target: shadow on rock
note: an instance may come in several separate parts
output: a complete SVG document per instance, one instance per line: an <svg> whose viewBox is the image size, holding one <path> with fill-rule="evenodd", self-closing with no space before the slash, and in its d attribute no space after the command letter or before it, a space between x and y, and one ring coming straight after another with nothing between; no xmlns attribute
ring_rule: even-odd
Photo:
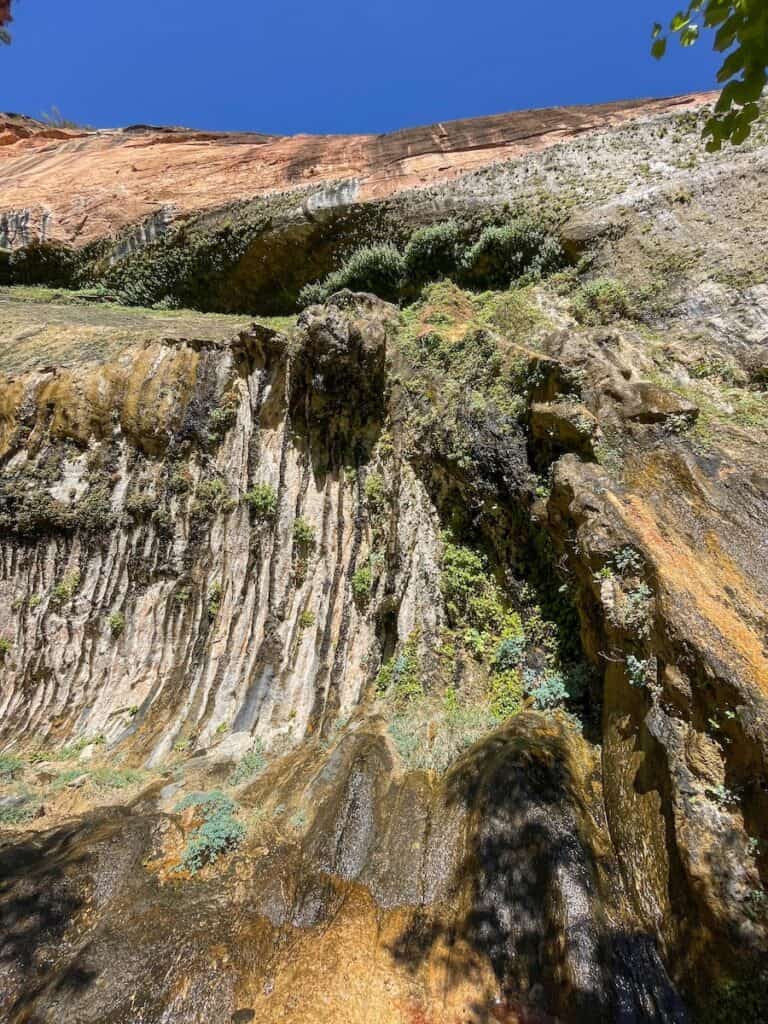
<svg viewBox="0 0 768 1024"><path fill-rule="evenodd" d="M562 722L529 712L472 749L446 780L446 802L465 805L470 823L466 856L457 873L454 886L463 911L450 927L418 910L389 950L395 961L415 972L441 942L454 949L459 942L491 962L499 992L476 1012L482 1020L546 1020L549 1014L565 1020L684 1022L687 1015L669 980L652 939L622 920L616 866L601 823L601 810L594 796L589 748Z"/></svg>

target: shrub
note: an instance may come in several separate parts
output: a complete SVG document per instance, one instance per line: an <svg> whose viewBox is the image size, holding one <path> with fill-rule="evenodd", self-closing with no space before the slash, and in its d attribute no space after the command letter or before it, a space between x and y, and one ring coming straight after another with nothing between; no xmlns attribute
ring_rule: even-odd
<svg viewBox="0 0 768 1024"><path fill-rule="evenodd" d="M109 615L108 622L111 632L114 637L119 637L125 629L125 617L123 613L119 611L114 611Z"/></svg>
<svg viewBox="0 0 768 1024"><path fill-rule="evenodd" d="M514 668L510 668L493 675L490 682L489 701L491 712L495 718L502 721L518 713L521 707L523 696L523 685L519 671Z"/></svg>
<svg viewBox="0 0 768 1024"><path fill-rule="evenodd" d="M316 621L316 616L311 610L307 609L300 614L298 621L299 627L302 631L313 626Z"/></svg>
<svg viewBox="0 0 768 1024"><path fill-rule="evenodd" d="M244 498L253 512L256 519L260 521L267 522L274 520L278 507L278 497L274 488L269 484L256 484L252 489L245 493Z"/></svg>
<svg viewBox="0 0 768 1024"><path fill-rule="evenodd" d="M501 640L496 649L493 668L500 673L516 668L520 663L525 652L526 640L524 634L520 634L507 636Z"/></svg>
<svg viewBox="0 0 768 1024"><path fill-rule="evenodd" d="M11 641L7 637L2 637L0 640L0 658L2 658L6 655L11 651L12 647Z"/></svg>
<svg viewBox="0 0 768 1024"><path fill-rule="evenodd" d="M443 534L444 548L442 563L441 586L449 618L454 625L464 623L480 631L501 631L508 614L503 605L503 596L490 571L485 556L471 548L453 543L449 534Z"/></svg>
<svg viewBox="0 0 768 1024"><path fill-rule="evenodd" d="M297 304L301 310L310 306L323 303L328 296L327 288L323 282L313 282L304 286L299 292L297 299Z"/></svg>
<svg viewBox="0 0 768 1024"><path fill-rule="evenodd" d="M373 584L373 575L370 565L366 565L357 569L352 576L351 584L354 599L360 605L365 604L369 599Z"/></svg>
<svg viewBox="0 0 768 1024"><path fill-rule="evenodd" d="M81 579L81 575L79 570L75 569L66 574L59 583L54 586L52 593L52 597L55 603L60 604L68 603L72 598L80 583Z"/></svg>
<svg viewBox="0 0 768 1024"><path fill-rule="evenodd" d="M262 740L256 739L251 750L242 757L231 773L228 779L229 786L237 786L252 778L263 770L266 765L266 759Z"/></svg>
<svg viewBox="0 0 768 1024"><path fill-rule="evenodd" d="M210 519L220 512L225 513L231 511L235 504L224 481L219 478L200 481L197 487L192 505L191 512L193 518L199 520Z"/></svg>
<svg viewBox="0 0 768 1024"><path fill-rule="evenodd" d="M499 290L508 288L512 282L527 274L537 277L557 269L564 264L564 255L559 243L542 228L526 220L517 220L503 226L489 226L482 231L476 243L466 252L462 264L463 276L468 283L476 287Z"/></svg>
<svg viewBox="0 0 768 1024"><path fill-rule="evenodd" d="M315 546L315 527L303 517L297 517L294 523L293 532L294 543L301 553L305 554Z"/></svg>
<svg viewBox="0 0 768 1024"><path fill-rule="evenodd" d="M364 496L367 507L372 514L378 514L382 513L386 505L388 498L383 477L378 472L371 472L366 477L364 485Z"/></svg>
<svg viewBox="0 0 768 1024"><path fill-rule="evenodd" d="M538 677L533 673L526 673L526 687L534 701L535 707L540 710L551 709L565 702L570 697L564 680L560 672L550 671L543 677Z"/></svg>
<svg viewBox="0 0 768 1024"><path fill-rule="evenodd" d="M347 288L356 291L371 292L382 298L396 301L403 281L405 267L403 257L392 244L376 244L363 247L355 251L345 262L340 269L326 279L328 294Z"/></svg>
<svg viewBox="0 0 768 1024"><path fill-rule="evenodd" d="M190 794L178 803L175 809L177 813L189 807L196 807L203 819L203 823L193 831L182 854L181 862L177 870L187 870L194 874L207 863L214 863L221 854L238 846L244 837L246 830L244 825L234 817L239 807L231 798L217 789L206 793L198 792Z"/></svg>
<svg viewBox="0 0 768 1024"><path fill-rule="evenodd" d="M411 237L404 251L404 271L407 284L418 287L429 282L453 276L457 272L460 258L460 230L454 220L431 225L417 230Z"/></svg>
<svg viewBox="0 0 768 1024"><path fill-rule="evenodd" d="M626 289L623 283L611 278L597 278L582 285L578 290L572 302L572 313L580 323L591 326L606 324L629 315L629 301Z"/></svg>
<svg viewBox="0 0 768 1024"><path fill-rule="evenodd" d="M404 260L398 250L391 244L366 245L357 250L344 262L340 268L326 277L322 283L315 283L304 287L299 296L299 305L304 306L324 301L332 294L346 288L355 291L371 292L382 298L394 301L398 299L404 276Z"/></svg>

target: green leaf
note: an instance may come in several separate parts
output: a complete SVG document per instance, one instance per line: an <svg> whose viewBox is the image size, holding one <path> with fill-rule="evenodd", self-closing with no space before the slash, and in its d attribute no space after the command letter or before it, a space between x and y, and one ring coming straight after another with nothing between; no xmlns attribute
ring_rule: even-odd
<svg viewBox="0 0 768 1024"><path fill-rule="evenodd" d="M690 20L689 16L679 11L672 19L670 26L671 31L676 32L680 32L684 27L688 25Z"/></svg>
<svg viewBox="0 0 768 1024"><path fill-rule="evenodd" d="M652 39L657 39L661 34L663 30L660 23L656 22L653 26L652 31Z"/></svg>
<svg viewBox="0 0 768 1024"><path fill-rule="evenodd" d="M721 66L717 74L717 81L723 83L727 81L740 71L741 71L744 65L744 52L742 47L740 47L728 56Z"/></svg>
<svg viewBox="0 0 768 1024"><path fill-rule="evenodd" d="M694 44L698 38L699 32L698 25L692 24L686 27L681 33L680 40L681 46L688 47Z"/></svg>
<svg viewBox="0 0 768 1024"><path fill-rule="evenodd" d="M651 48L651 53L654 58L661 59L665 54L667 46L667 39L662 37L655 40Z"/></svg>

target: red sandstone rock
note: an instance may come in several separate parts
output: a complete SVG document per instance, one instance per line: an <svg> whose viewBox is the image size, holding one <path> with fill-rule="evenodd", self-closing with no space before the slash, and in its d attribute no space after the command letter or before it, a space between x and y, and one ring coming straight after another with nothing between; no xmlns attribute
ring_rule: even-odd
<svg viewBox="0 0 768 1024"><path fill-rule="evenodd" d="M61 129L15 115L0 115L0 215L27 210L30 235L82 244L120 229L171 205L179 215L266 193L342 179L355 179L359 199L381 198L407 188L421 188L495 162L547 147L580 134L613 128L637 117L701 106L713 94L693 94L664 100L640 100L589 106L523 111L406 129L382 135L272 136L254 133L221 133L143 126L101 131Z"/></svg>

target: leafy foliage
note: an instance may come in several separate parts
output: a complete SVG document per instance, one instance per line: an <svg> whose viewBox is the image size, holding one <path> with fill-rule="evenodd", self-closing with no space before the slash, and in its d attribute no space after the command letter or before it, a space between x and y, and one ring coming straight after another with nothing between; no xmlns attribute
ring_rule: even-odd
<svg viewBox="0 0 768 1024"><path fill-rule="evenodd" d="M356 291L371 292L382 298L394 301L398 298L403 281L405 266L403 257L392 244L375 244L364 246L352 253L339 269L330 274L323 283L306 286L299 295L299 305L304 306L327 299L332 294L346 288Z"/></svg>
<svg viewBox="0 0 768 1024"><path fill-rule="evenodd" d="M542 677L538 677L533 674L526 674L529 683L536 682L530 689L530 694L537 709L541 710L552 709L564 703L570 696L563 677L558 671L549 671Z"/></svg>
<svg viewBox="0 0 768 1024"><path fill-rule="evenodd" d="M270 522L276 517L278 506L278 497L274 488L269 484L256 484L252 489L245 493L244 497L253 512L256 519L265 522Z"/></svg>
<svg viewBox="0 0 768 1024"><path fill-rule="evenodd" d="M717 74L717 81L724 85L713 112L706 122L703 133L709 151L718 151L725 140L739 145L748 137L752 124L759 115L758 101L766 84L766 69L768 65L768 7L763 0L691 0L686 9L675 14L670 23L666 35L661 23L653 26L651 52L655 58L662 58L666 52L669 35L676 36L682 47L690 47L699 39L702 28L714 32L713 48L716 52L727 54Z"/></svg>
<svg viewBox="0 0 768 1024"><path fill-rule="evenodd" d="M251 750L246 753L235 766L228 779L229 785L236 786L248 781L261 772L266 767L266 758L263 743L257 738Z"/></svg>
<svg viewBox="0 0 768 1024"><path fill-rule="evenodd" d="M363 605L368 601L373 585L373 573L370 565L366 564L356 569L352 576L351 583L352 591L354 599L359 605Z"/></svg>
<svg viewBox="0 0 768 1024"><path fill-rule="evenodd" d="M371 292L390 301L412 297L426 284L448 278L465 283L474 289L507 288L524 277L530 280L555 271L565 264L565 255L558 241L543 226L522 218L499 225L487 225L478 231L478 226L461 228L455 221L440 222L415 230L402 253L391 243L364 246L353 253L342 266L321 281L306 285L299 294L299 305L303 307L326 300L330 294L344 288Z"/></svg>
<svg viewBox="0 0 768 1024"><path fill-rule="evenodd" d="M495 289L505 289L525 274L535 277L558 270L566 261L559 243L540 226L522 218L502 226L489 226L482 231L477 241L465 254L462 263L464 278L471 284L481 287Z"/></svg>
<svg viewBox="0 0 768 1024"><path fill-rule="evenodd" d="M238 806L230 797L218 790L214 790L207 792L196 792L188 795L177 804L175 809L177 813L194 806L203 819L203 823L193 831L183 852L179 870L187 870L194 874L206 864L213 863L225 852L238 846L244 837L246 830L244 825L235 818Z"/></svg>
<svg viewBox="0 0 768 1024"><path fill-rule="evenodd" d="M418 287L430 282L453 276L457 273L460 265L461 252L460 245L462 236L459 227L455 221L447 221L434 224L417 230L411 237L404 251L404 273L408 285Z"/></svg>
<svg viewBox="0 0 768 1024"><path fill-rule="evenodd" d="M407 639L401 651L381 668L376 679L377 690L390 696L398 703L407 703L423 697L424 691L421 679L421 664L418 651L419 633L415 630Z"/></svg>
<svg viewBox="0 0 768 1024"><path fill-rule="evenodd" d="M293 534L294 543L301 552L306 553L314 547L316 542L316 534L314 525L301 516L294 521Z"/></svg>
<svg viewBox="0 0 768 1024"><path fill-rule="evenodd" d="M125 617L123 613L119 611L113 611L108 618L108 622L111 632L114 637L117 637L121 635L125 628Z"/></svg>

